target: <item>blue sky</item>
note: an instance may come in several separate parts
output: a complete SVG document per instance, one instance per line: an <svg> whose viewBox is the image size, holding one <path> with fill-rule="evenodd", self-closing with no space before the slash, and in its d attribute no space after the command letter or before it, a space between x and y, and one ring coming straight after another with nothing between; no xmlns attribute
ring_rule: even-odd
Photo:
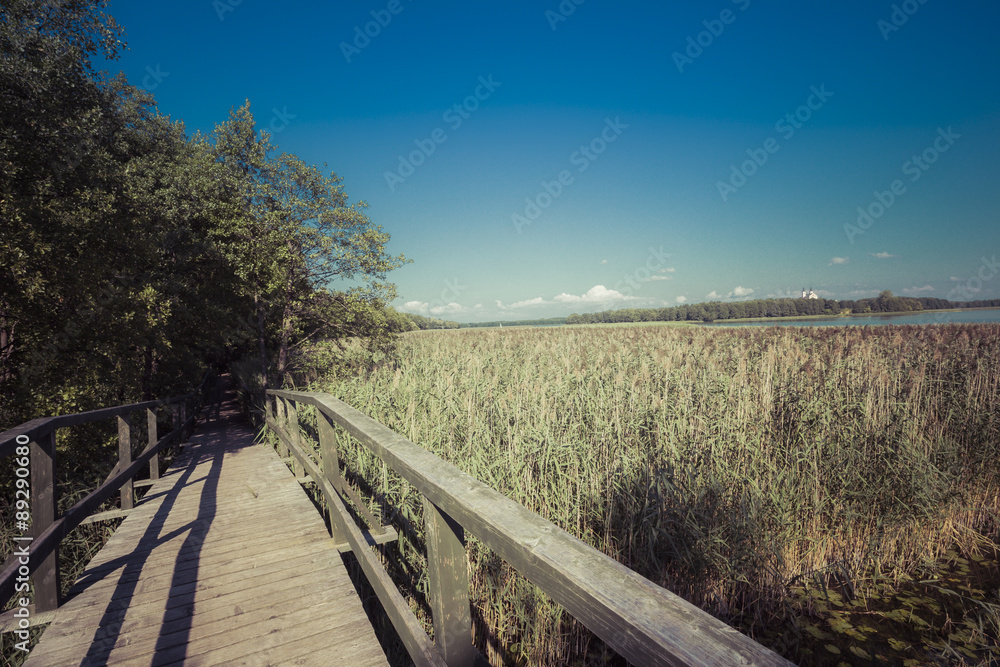
<svg viewBox="0 0 1000 667"><path fill-rule="evenodd" d="M390 250L414 261L393 273L403 310L461 321L512 320L618 308L795 295L805 286L834 299L872 297L880 291L958 299L1000 297L1000 224L1000 38L1000 5L994 2L776 2L721 0L677 7L659 3L588 0L474 3L391 0L339 3L185 0L143 4L111 0L108 11L125 27L129 50L108 67L154 92L161 112L206 132L249 97L260 128L269 128L280 148L338 173L352 199L367 201L370 217L392 235Z"/></svg>

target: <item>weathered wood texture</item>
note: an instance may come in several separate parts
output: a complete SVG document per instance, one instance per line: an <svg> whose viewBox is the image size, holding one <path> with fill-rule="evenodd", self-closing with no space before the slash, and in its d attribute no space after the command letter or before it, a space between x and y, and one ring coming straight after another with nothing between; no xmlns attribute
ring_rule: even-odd
<svg viewBox="0 0 1000 667"><path fill-rule="evenodd" d="M44 530L55 520L57 503L54 466L56 449L55 432L47 434L31 445L30 469L32 496L32 530L34 538L39 538ZM35 608L40 612L53 611L59 607L60 581L58 563L58 547L38 566L34 573L35 599Z"/></svg>
<svg viewBox="0 0 1000 667"><path fill-rule="evenodd" d="M387 663L338 552L321 518L298 483L272 449L254 445L252 431L232 420L235 406L228 402L221 418L193 438L175 462L150 489L87 568L25 664L30 666L124 664L159 665L175 664L308 665L383 665Z"/></svg>
<svg viewBox="0 0 1000 667"><path fill-rule="evenodd" d="M57 557L59 544L71 531L89 517L104 501L108 499L125 483L131 480L143 465L145 465L165 447L173 443L175 439L187 426L183 426L176 431L169 433L138 457L134 463L123 470L119 461L106 481L54 521L46 525L39 517L34 517L32 529L35 538L30 547L29 568L38 580L46 579L45 562L51 557ZM19 567L18 558L6 561L0 576L0 602L8 601L14 592L15 580ZM55 495L53 482L50 493L44 493L45 484L35 486L32 497L33 509L50 502L47 498ZM51 456L49 462L42 461L37 468L42 469L51 464ZM54 437L54 431L48 431L40 440ZM36 465L32 464L32 475L35 475ZM36 452L36 446L32 444L32 453Z"/></svg>
<svg viewBox="0 0 1000 667"><path fill-rule="evenodd" d="M443 655L427 635L416 617L377 557L368 547L377 542L378 537L367 530L360 529L347 509L338 491L301 446L293 443L292 437L276 422L268 420L268 425L279 437L279 445L283 444L293 455L313 481L321 488L326 499L333 531L338 540L346 538L346 544L339 544L340 549L346 547L354 554L369 583L375 592L413 662L419 667L428 666L442 666L447 664ZM382 528L380 532L382 536L391 534L395 540L395 531ZM369 525L380 525L376 522Z"/></svg>
<svg viewBox="0 0 1000 667"><path fill-rule="evenodd" d="M464 472L329 394L268 390L275 397L314 406L380 458L466 533L474 535L634 665L790 665L785 659L669 591L657 585ZM453 596L460 582L441 571L444 596ZM457 536L444 538L445 554L454 559ZM454 617L443 622L450 626Z"/></svg>

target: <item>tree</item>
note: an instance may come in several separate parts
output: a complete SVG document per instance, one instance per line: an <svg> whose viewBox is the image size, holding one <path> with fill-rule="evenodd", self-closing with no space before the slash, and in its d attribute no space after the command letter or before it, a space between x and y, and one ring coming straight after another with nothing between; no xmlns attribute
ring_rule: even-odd
<svg viewBox="0 0 1000 667"><path fill-rule="evenodd" d="M0 368L0 393L7 408L35 397L52 396L77 371L94 374L95 369L84 365L93 359L91 329L118 294L123 281L114 258L119 257L129 236L120 219L114 216L116 194L122 182L121 155L111 137L120 136L120 102L131 93L122 80L109 80L95 72L90 59L97 54L113 60L121 45L117 23L99 11L105 2L42 3L31 0L7 0L0 11L0 221Z"/></svg>
<svg viewBox="0 0 1000 667"><path fill-rule="evenodd" d="M278 351L276 373L280 379L288 371L293 345L323 335L338 341L358 333L357 327L348 324L357 318L330 318L330 305L345 308L371 305L378 313L395 295L395 287L386 280L386 273L406 263L404 255L391 256L384 249L390 237L364 214L365 202L350 204L339 177L334 174L326 176L316 167L307 165L293 155L278 152L266 131L257 131L248 100L242 107L232 110L227 121L217 126L214 134L217 159L228 168L229 182L242 206L242 214L236 230L232 256L254 305L260 362L267 378L269 332L274 334ZM360 284L346 291L347 298L337 300L327 289L333 280L350 280Z"/></svg>
<svg viewBox="0 0 1000 667"><path fill-rule="evenodd" d="M153 97L130 86L123 77L110 78L93 70L90 59L98 54L112 60L121 45L117 23L100 11L106 2L29 2L13 0L0 11L0 226L0 403L7 411L5 421L138 399L190 387L207 363L238 338L242 312L232 268L217 248L236 208L223 186L224 173L203 139L187 140L183 127L156 114Z"/></svg>

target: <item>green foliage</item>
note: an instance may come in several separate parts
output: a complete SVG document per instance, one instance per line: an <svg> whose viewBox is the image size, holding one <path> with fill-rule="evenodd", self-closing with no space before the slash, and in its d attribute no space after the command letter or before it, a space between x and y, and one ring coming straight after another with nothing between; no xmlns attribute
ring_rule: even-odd
<svg viewBox="0 0 1000 667"><path fill-rule="evenodd" d="M416 330L419 328L416 322L408 314L399 312L390 306L385 307L385 314L387 326L390 331L395 334L403 333Z"/></svg>
<svg viewBox="0 0 1000 667"><path fill-rule="evenodd" d="M294 345L319 338L342 340L359 335L388 335L382 308L395 297L395 286L386 281L386 273L408 262L403 255L393 256L384 251L390 237L365 215L365 202L351 204L337 175L325 176L319 168L307 165L294 155L278 152L266 131L257 131L249 102L231 111L229 119L216 127L214 148L218 161L226 168L227 182L240 205L240 215L232 232L235 243L227 249L244 286L246 296L253 301L257 324L258 352L263 369L268 367L267 341L270 336L278 343L275 373L282 381L294 367ZM343 294L329 291L329 284L335 280L353 281L356 285ZM357 316L367 310L368 319Z"/></svg>
<svg viewBox="0 0 1000 667"><path fill-rule="evenodd" d="M423 330L448 329L456 329L460 328L459 323L451 321L442 320L410 313L403 313L409 319L416 329Z"/></svg>
<svg viewBox="0 0 1000 667"><path fill-rule="evenodd" d="M53 3L13 0L0 7L0 227L0 421L11 425L44 414L71 412L185 391L195 384L205 365L254 353L266 369L273 355L279 377L294 371L302 348L318 339L366 338L371 348L390 351L394 341L382 306L396 295L385 274L407 260L384 252L389 236L366 217L364 202L350 203L338 179L273 148L266 133L257 131L247 103L209 137L187 135L183 126L157 114L152 96L92 68L93 57L115 58L121 31L99 0ZM330 288L338 279L350 286L340 293Z"/></svg>

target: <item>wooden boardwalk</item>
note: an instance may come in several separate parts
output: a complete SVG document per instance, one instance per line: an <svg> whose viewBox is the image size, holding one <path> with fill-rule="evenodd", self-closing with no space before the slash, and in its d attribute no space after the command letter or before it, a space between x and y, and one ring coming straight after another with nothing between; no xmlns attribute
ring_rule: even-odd
<svg viewBox="0 0 1000 667"><path fill-rule="evenodd" d="M254 444L251 430L237 421L232 395L228 395L218 419L201 428L172 466L152 487L86 569L25 663L30 666L123 664L132 665L386 665L386 660L323 519L274 450Z"/></svg>

